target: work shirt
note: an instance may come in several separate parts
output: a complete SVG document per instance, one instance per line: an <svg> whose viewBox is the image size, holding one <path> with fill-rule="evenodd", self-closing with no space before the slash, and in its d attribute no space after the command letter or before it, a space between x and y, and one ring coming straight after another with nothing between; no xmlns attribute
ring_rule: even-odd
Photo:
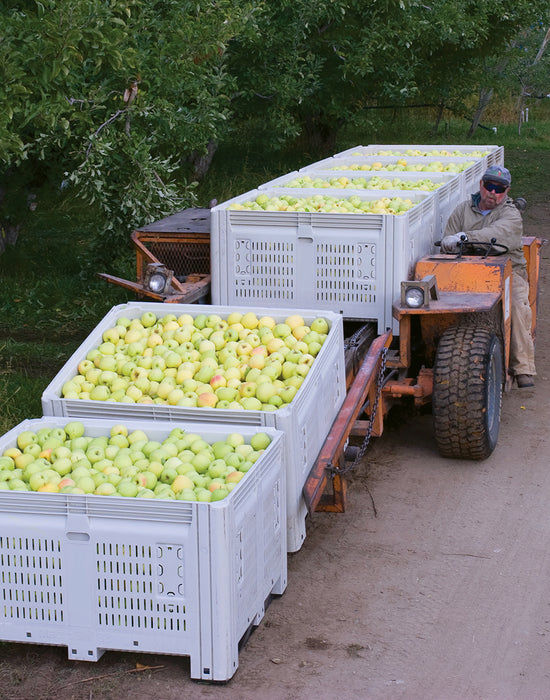
<svg viewBox="0 0 550 700"><path fill-rule="evenodd" d="M526 262L523 250L522 238L523 234L523 223L521 214L514 204L512 199L508 197L494 208L484 215L479 208L480 192L472 195L470 200L466 200L457 206L451 214L447 222L445 230L445 236L461 232L465 233L470 241L489 242L495 237L497 243L508 247L508 255L512 263L512 270L527 280Z"/></svg>

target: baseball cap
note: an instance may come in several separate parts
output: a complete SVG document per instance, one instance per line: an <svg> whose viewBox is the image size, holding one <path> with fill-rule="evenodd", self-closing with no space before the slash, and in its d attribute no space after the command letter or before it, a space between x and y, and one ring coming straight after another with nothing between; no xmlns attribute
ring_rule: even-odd
<svg viewBox="0 0 550 700"><path fill-rule="evenodd" d="M482 178L482 180L485 182L491 181L499 183L508 187L511 183L511 175L508 169L501 165L494 165L487 168Z"/></svg>

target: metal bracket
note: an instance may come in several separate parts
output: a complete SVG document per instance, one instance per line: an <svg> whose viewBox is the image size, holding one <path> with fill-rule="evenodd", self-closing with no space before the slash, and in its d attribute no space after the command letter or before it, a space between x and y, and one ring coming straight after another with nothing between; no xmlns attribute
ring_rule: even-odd
<svg viewBox="0 0 550 700"><path fill-rule="evenodd" d="M413 287L422 291L424 296L423 308L429 308L430 300L439 300L439 294L436 277L433 273L425 276L422 280L416 281L405 281L401 282L401 306L407 306L406 299L406 294L407 290Z"/></svg>

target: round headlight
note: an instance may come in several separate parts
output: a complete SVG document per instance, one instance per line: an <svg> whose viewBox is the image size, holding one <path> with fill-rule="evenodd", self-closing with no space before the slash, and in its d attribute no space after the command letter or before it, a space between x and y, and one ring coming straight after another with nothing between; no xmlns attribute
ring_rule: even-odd
<svg viewBox="0 0 550 700"><path fill-rule="evenodd" d="M151 275L149 282L149 289L153 292L158 293L162 293L165 287L167 278L164 274L159 273L155 273Z"/></svg>
<svg viewBox="0 0 550 700"><path fill-rule="evenodd" d="M424 292L422 288L412 286L407 288L405 295L405 300L408 307L414 308L418 308L422 306L424 302Z"/></svg>

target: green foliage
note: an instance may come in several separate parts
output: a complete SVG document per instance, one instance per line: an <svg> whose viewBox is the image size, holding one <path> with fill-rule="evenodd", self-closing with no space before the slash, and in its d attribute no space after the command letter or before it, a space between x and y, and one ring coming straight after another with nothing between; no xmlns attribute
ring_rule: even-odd
<svg viewBox="0 0 550 700"><path fill-rule="evenodd" d="M23 211L27 192L48 182L54 187L66 186L66 195L80 199L84 205L95 208L97 251L117 250L134 228L194 202L191 160L194 154L207 153L209 143L221 140L228 127L228 110L233 81L224 69L226 44L250 19L253 3L215 2L145 2L141 0L43 0L39 2L13 2L4 22L6 29L1 38L0 81L0 160L3 170L0 220L10 218L15 210Z"/></svg>
<svg viewBox="0 0 550 700"><path fill-rule="evenodd" d="M445 0L427 5L419 0L380 0L369 4L359 0L223 0L10 0L0 35L0 227L25 219L28 193L47 187L94 213L96 224L91 252L98 263L118 257L123 265L130 251L127 244L131 230L197 201L197 184L216 150L231 142L252 142L283 150L297 143L316 156L331 153L345 128L372 132L382 129L388 113L377 109L390 104L399 109L420 103L445 105L464 115L471 109L470 98L480 87L513 75L516 83L538 89L544 85L547 60L534 67L523 60L537 43L550 15L550 0L520 0L511 4L465 0Z"/></svg>
<svg viewBox="0 0 550 700"><path fill-rule="evenodd" d="M520 28L548 13L550 2L546 0L535 7L525 0L513 4L512 8L492 3L482 3L466 0L448 0L428 5L415 1L365 3L358 0L338 0L334 2L303 0L274 0L262 8L261 31L236 38L231 48L230 69L239 79L239 91L233 100L235 120L255 118L258 126L274 146L284 144L291 137L304 132L331 151L338 131L346 124L371 128L378 126L381 117L371 109L384 104L405 105L415 102L447 105L464 110L464 99L476 91L484 76L484 58L501 54Z"/></svg>

